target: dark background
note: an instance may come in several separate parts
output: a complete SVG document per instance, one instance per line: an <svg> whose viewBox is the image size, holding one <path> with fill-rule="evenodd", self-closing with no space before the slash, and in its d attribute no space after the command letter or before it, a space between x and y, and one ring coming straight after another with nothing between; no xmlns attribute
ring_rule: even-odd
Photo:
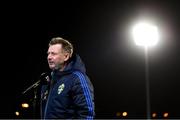
<svg viewBox="0 0 180 120"><path fill-rule="evenodd" d="M86 65L87 72L94 86L95 92L96 118L117 118L116 113L126 111L128 112L128 118L146 118L146 99L145 60L143 48L135 45L132 39L130 29L134 22L142 18L150 19L159 27L160 35L160 41L158 45L149 49L148 58L149 56L149 72L150 90L151 112L158 112L158 117L162 119L162 113L169 112L169 118L180 118L180 80L180 67L180 59L179 55L180 39L179 35L180 31L180 10L178 1L156 0L134 0L130 1L126 0L114 0L101 2L99 1L67 1L39 3L33 2L11 2L2 4L1 17L1 75L1 84L0 89L1 101L0 118L16 118L14 112L20 109L19 105L23 100L32 102L33 98L33 90L25 96L21 95L24 90L38 80L41 73L45 72L49 72L46 59L47 55L48 43L51 38L55 36L60 36L69 40L73 43L77 53L78 52ZM32 110L27 110L21 115L21 118L32 118Z"/></svg>

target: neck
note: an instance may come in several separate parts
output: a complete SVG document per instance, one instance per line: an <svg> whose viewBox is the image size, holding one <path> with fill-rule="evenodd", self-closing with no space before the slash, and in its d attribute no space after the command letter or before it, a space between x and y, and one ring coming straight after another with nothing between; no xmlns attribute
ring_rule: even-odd
<svg viewBox="0 0 180 120"><path fill-rule="evenodd" d="M64 65L63 64L59 71L64 71L65 68L67 64L66 62Z"/></svg>

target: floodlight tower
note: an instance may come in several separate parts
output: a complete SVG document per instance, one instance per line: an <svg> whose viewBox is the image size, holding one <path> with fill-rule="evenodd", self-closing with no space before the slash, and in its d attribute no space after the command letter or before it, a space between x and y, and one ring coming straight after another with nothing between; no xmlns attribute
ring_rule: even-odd
<svg viewBox="0 0 180 120"><path fill-rule="evenodd" d="M151 108L150 101L150 92L149 75L149 71L148 54L148 48L154 46L158 43L159 39L159 35L157 26L151 24L146 22L139 22L141 23L137 23L133 28L132 32L135 43L138 46L142 46L144 47L145 59L145 72L146 88L146 97L147 113L147 118L150 119L151 117L151 110L150 106Z"/></svg>

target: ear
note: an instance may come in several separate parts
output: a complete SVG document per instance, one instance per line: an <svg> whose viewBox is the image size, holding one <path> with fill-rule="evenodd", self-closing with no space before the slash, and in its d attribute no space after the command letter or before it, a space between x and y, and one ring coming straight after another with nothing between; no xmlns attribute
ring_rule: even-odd
<svg viewBox="0 0 180 120"><path fill-rule="evenodd" d="M68 53L64 53L64 61L68 61L70 57L70 54Z"/></svg>

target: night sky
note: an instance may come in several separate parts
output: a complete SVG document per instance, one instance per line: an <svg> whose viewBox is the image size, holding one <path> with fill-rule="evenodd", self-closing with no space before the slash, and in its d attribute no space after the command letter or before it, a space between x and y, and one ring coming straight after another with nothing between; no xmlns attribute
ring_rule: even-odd
<svg viewBox="0 0 180 120"><path fill-rule="evenodd" d="M74 44L75 52L80 55L86 66L87 72L94 86L95 94L96 118L117 118L116 113L128 112L128 118L146 118L146 91L145 68L145 59L143 47L136 46L132 39L131 28L134 23L142 19L148 19L158 26L160 33L160 40L157 46L149 48L148 53L150 92L151 111L159 113L159 118L162 118L162 112L169 112L169 118L180 118L180 57L180 53L179 49L180 45L180 13L179 2L171 0L128 0L111 0L102 2L84 1L75 1L65 0L67 1L37 3L33 2L15 3L4 3L7 7L3 8L1 16L1 64L1 102L0 118L15 118L14 112L17 110L17 105L23 98L21 93L28 87L38 80L41 73L45 72L49 73L49 71L46 59L47 55L48 43L52 37L59 36L69 40ZM31 99L32 95L24 97Z"/></svg>

